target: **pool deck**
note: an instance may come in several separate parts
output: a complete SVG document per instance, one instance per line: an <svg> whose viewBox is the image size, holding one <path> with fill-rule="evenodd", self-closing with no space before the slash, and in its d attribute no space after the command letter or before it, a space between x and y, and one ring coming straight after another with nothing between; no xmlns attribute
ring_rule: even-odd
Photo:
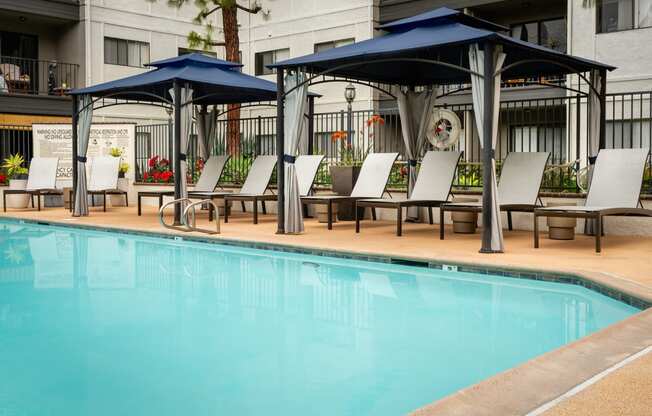
<svg viewBox="0 0 652 416"><path fill-rule="evenodd" d="M363 221L361 234L355 234L353 222L338 222L331 231L313 219L306 220L306 232L300 235L276 235L276 216L262 216L259 225L251 224L251 215L235 212L228 223L221 226L221 234L209 238L223 239L282 245L311 249L361 253L370 256L387 256L452 264L482 266L490 268L532 270L575 274L652 303L652 237L608 236L603 239L603 253L595 254L593 238L579 236L573 241L551 241L543 236L540 249L533 249L532 233L523 231L505 232L506 253L490 255L479 253L480 236L448 233L445 241L438 239L438 226L405 223L403 237L396 237L394 223L389 221ZM622 361L640 352L652 350L652 308L574 343L565 346L454 394L416 411L417 415L490 415L527 414L538 408L533 414L558 415L645 415L652 406L652 353L640 353L641 357L622 365ZM143 216L137 217L135 208L111 208L105 213L93 207L89 217L72 219L66 210L54 208L39 212L32 210L11 210L2 216L67 224L125 229L136 231L201 236L206 234L177 232L163 229L158 222L156 211L153 207L144 207ZM589 385L571 396L566 392L590 379ZM200 214L198 226L211 227L205 219L205 214ZM552 401L563 395L564 400Z"/></svg>

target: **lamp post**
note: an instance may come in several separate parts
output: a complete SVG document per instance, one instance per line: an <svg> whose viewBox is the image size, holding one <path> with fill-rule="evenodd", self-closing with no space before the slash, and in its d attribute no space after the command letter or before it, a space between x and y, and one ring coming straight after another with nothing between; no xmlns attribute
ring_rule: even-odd
<svg viewBox="0 0 652 416"><path fill-rule="evenodd" d="M348 117L347 128L347 144L350 146L352 143L352 115L353 117L352 110L352 103L356 96L356 91L355 86L350 82L345 88L344 92L344 96L347 102Z"/></svg>

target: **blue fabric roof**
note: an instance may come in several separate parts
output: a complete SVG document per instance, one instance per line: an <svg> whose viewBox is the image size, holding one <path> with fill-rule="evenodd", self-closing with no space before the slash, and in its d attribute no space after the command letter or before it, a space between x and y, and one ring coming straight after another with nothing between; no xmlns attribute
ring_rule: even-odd
<svg viewBox="0 0 652 416"><path fill-rule="evenodd" d="M276 84L272 82L245 74L240 71L241 64L221 60L199 54L189 54L152 63L154 70L85 88L73 90L71 94L76 95L89 94L96 97L107 96L114 98L150 101L159 101L152 94L169 98L169 90L172 86L174 80L190 83L194 91L194 98L204 97L194 103L207 105L267 101L276 99Z"/></svg>
<svg viewBox="0 0 652 416"><path fill-rule="evenodd" d="M454 20L458 22L463 23L469 26L495 31L507 31L509 28L481 19L465 14L461 11L456 10L445 7L441 7L431 11L422 13L417 15L394 21L380 26L378 28L392 32L409 30L419 26L436 23L445 19Z"/></svg>
<svg viewBox="0 0 652 416"><path fill-rule="evenodd" d="M501 45L507 56L505 66L518 61L529 60L530 62L510 68L503 73L503 79L526 78L583 72L596 68L612 70L614 67L589 60L568 55L548 48L514 39L494 30L489 30L486 22L446 8L439 9L381 26L391 32L382 36L313 54L282 61L269 66L283 68L303 68L312 73L325 73L329 75L390 84L409 85L451 84L469 82L470 78L468 73L443 65L434 65L424 60L433 60L468 68L468 45L487 41Z"/></svg>

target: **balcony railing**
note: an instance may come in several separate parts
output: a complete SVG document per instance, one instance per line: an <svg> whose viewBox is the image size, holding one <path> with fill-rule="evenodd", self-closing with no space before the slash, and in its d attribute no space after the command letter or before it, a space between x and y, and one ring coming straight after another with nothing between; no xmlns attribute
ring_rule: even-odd
<svg viewBox="0 0 652 416"><path fill-rule="evenodd" d="M79 65L75 64L45 60L40 60L8 56L0 56L0 72L4 78L4 83L0 82L0 93L63 96L69 90L78 86Z"/></svg>

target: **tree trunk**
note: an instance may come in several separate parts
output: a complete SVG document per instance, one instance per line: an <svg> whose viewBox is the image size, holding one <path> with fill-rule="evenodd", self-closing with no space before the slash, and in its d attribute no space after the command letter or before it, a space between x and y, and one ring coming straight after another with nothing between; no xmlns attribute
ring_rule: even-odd
<svg viewBox="0 0 652 416"><path fill-rule="evenodd" d="M237 14L238 10L236 6L222 8L223 26L226 51L226 60L234 62L240 62L238 26ZM240 150L240 128L239 124L240 114L240 105L235 104L231 104L226 107L229 111L227 114L227 144L228 154L234 156L239 154Z"/></svg>

